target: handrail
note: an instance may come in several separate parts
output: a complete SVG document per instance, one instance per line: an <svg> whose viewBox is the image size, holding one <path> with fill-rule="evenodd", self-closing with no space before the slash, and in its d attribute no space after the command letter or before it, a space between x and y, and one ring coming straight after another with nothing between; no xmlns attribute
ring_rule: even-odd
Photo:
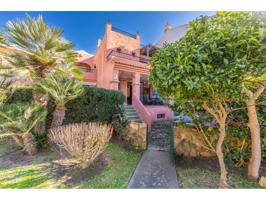
<svg viewBox="0 0 266 200"><path fill-rule="evenodd" d="M138 97L134 94L133 95L133 102L132 102L134 107L135 107L140 114L144 121L147 125L150 131L151 125L151 115L147 109L142 103Z"/></svg>
<svg viewBox="0 0 266 200"><path fill-rule="evenodd" d="M136 35L133 34L118 28L114 27L112 27L112 31L114 31L125 35L133 38L136 39Z"/></svg>

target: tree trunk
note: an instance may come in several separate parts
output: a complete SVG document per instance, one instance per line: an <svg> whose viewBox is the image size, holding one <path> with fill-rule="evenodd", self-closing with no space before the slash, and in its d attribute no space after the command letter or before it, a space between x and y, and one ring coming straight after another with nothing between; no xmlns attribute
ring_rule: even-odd
<svg viewBox="0 0 266 200"><path fill-rule="evenodd" d="M55 109L53 113L53 117L51 126L52 128L55 127L61 126L63 123L63 121L65 117L65 109L66 111L64 104L57 104Z"/></svg>
<svg viewBox="0 0 266 200"><path fill-rule="evenodd" d="M222 150L222 145L224 141L225 135L225 120L222 120L219 124L219 134L218 141L216 147L216 153L218 158L220 169L220 175L219 188L226 188L227 186L227 173L224 161L224 158Z"/></svg>
<svg viewBox="0 0 266 200"><path fill-rule="evenodd" d="M227 173L224 161L223 150L222 152L222 147L225 137L225 126L228 113L226 109L222 103L220 99L215 99L215 104L213 107L216 109L213 109L209 107L207 102L204 102L203 107L204 108L215 118L219 125L219 134L217 143L216 148L216 153L217 155L220 168L220 175L219 188L226 188L227 186Z"/></svg>
<svg viewBox="0 0 266 200"><path fill-rule="evenodd" d="M33 91L33 100L38 103L39 103L44 106L46 107L48 103L48 96L46 95L37 93ZM46 129L46 124L45 120L39 122L35 125L34 130L35 132L40 135L44 133Z"/></svg>
<svg viewBox="0 0 266 200"><path fill-rule="evenodd" d="M251 157L248 166L248 178L253 181L256 181L259 177L259 170L261 162L261 144L260 127L259 122L257 116L255 101L255 99L254 98L250 98L246 103L247 108L248 112L248 120L249 118L248 126L250 130L251 138Z"/></svg>
<svg viewBox="0 0 266 200"><path fill-rule="evenodd" d="M22 146L23 146L23 141L21 137L17 135L13 135L11 136L13 140L14 140L17 145Z"/></svg>
<svg viewBox="0 0 266 200"><path fill-rule="evenodd" d="M266 87L266 82L263 82L257 89L255 93L248 89L243 85L242 89L245 94L247 95L248 99L246 102L246 104L248 112L248 117L249 119L248 126L250 130L251 138L251 157L248 166L248 178L251 180L255 181L258 179L259 175L259 170L261 162L261 144L260 127L259 122L257 117L256 106L256 101L258 98L264 91Z"/></svg>
<svg viewBox="0 0 266 200"><path fill-rule="evenodd" d="M24 151L29 155L33 155L37 153L37 147L36 142L34 136L30 133L23 136Z"/></svg>

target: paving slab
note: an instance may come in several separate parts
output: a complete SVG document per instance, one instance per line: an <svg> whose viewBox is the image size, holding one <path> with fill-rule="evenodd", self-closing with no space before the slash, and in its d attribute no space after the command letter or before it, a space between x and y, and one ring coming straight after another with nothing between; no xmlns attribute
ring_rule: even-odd
<svg viewBox="0 0 266 200"><path fill-rule="evenodd" d="M144 152L140 161L134 173L129 182L128 187L129 188L178 188L178 184L175 166L171 163L170 158L169 152L164 151L160 151L148 149Z"/></svg>

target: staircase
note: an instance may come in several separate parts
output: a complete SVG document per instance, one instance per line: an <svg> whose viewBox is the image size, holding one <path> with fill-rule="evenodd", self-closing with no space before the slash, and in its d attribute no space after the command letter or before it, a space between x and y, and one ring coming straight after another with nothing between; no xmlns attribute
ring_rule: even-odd
<svg viewBox="0 0 266 200"><path fill-rule="evenodd" d="M143 122L143 121L138 112L132 105L124 105L126 111L126 115L129 121L136 122Z"/></svg>

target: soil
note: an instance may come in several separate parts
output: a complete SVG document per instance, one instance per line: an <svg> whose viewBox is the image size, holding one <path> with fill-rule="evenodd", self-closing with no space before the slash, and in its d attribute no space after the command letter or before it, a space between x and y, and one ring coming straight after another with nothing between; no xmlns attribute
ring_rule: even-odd
<svg viewBox="0 0 266 200"><path fill-rule="evenodd" d="M116 144L127 150L135 150L135 148L126 141L124 140L120 137L116 135L113 135L111 139L110 138L110 143Z"/></svg>
<svg viewBox="0 0 266 200"><path fill-rule="evenodd" d="M101 154L88 168L82 169L72 165L73 166L60 165L58 161L60 158L58 154L54 152L50 151L42 151L33 156L29 156L24 154L22 150L15 146L9 149L0 156L1 167L15 167L20 166L29 165L33 163L38 164L43 164L47 167L51 166L52 170L51 176L58 180L60 179L63 183L69 186L74 185L84 180L88 180L98 174L102 172L102 171L110 162L109 156L105 153Z"/></svg>
<svg viewBox="0 0 266 200"><path fill-rule="evenodd" d="M72 186L79 183L83 180L88 180L99 174L108 164L110 162L107 154L103 153L88 167L83 169L75 166L69 166L57 164L53 163L53 174L56 179L63 179L63 183L67 185L68 186Z"/></svg>

